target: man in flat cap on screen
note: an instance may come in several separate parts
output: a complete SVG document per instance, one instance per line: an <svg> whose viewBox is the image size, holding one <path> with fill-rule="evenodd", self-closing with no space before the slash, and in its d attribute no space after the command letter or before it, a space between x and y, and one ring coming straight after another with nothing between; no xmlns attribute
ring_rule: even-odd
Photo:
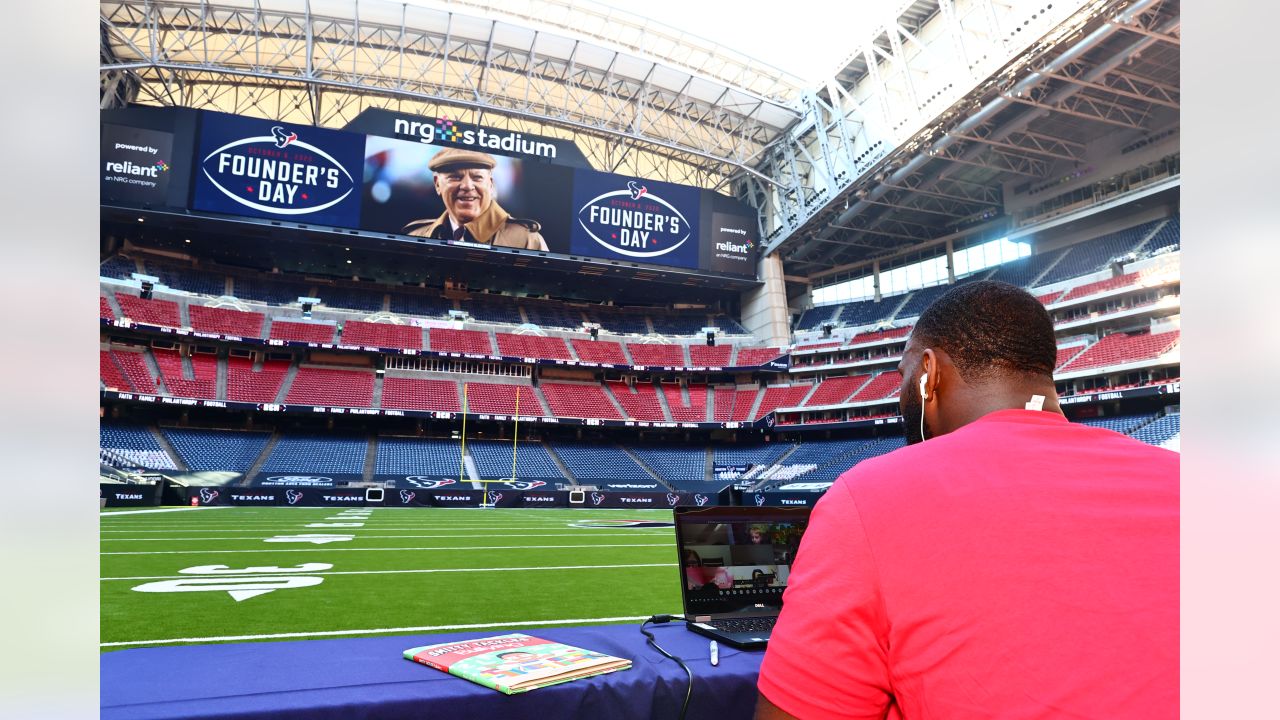
<svg viewBox="0 0 1280 720"><path fill-rule="evenodd" d="M402 232L414 236L457 240L532 250L549 251L537 221L512 217L494 200L495 187L492 172L497 162L488 154L457 148L448 148L437 153L427 165L433 173L434 187L445 204L445 213L438 218L417 220L407 224Z"/></svg>

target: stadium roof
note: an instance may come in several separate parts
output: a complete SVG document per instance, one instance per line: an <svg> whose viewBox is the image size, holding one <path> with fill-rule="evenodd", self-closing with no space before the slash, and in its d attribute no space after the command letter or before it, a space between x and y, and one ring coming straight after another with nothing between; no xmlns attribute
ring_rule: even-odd
<svg viewBox="0 0 1280 720"><path fill-rule="evenodd" d="M101 2L101 70L103 107L131 102L203 108L339 128L369 106L575 139L597 168L722 189L734 173L756 173L751 161L801 115L795 104L801 81L781 71L677 29L614 8L555 0L428 2L417 6L376 0L272 0L158 1Z"/></svg>
<svg viewBox="0 0 1280 720"><path fill-rule="evenodd" d="M888 156L878 171L857 179L779 244L788 274L816 279L860 269L869 272L871 261L935 244L973 227L998 232L1014 229L1009 217L1003 217L1005 188L1054 183L1078 170L1087 171L1096 157L1086 151L1102 138L1123 144L1178 130L1180 101L1180 1L1172 0L1092 2L1054 37L1035 45ZM850 84L866 75L865 54L859 54L836 76ZM934 16L937 0L923 0L908 7L922 23Z"/></svg>

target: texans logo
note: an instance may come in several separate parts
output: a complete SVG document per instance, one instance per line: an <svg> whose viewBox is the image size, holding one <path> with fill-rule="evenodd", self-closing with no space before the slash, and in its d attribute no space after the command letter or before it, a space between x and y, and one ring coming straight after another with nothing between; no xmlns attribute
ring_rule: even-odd
<svg viewBox="0 0 1280 720"><path fill-rule="evenodd" d="M288 133L280 126L275 126L270 130L275 139L276 147L282 149L297 139L297 134L293 132Z"/></svg>
<svg viewBox="0 0 1280 720"><path fill-rule="evenodd" d="M710 499L706 496L699 493L694 496L694 500L698 506L704 506L708 501Z"/></svg>
<svg viewBox="0 0 1280 720"><path fill-rule="evenodd" d="M286 491L285 495L288 503L292 505L296 503L303 498L303 493L298 490L291 489Z"/></svg>
<svg viewBox="0 0 1280 720"><path fill-rule="evenodd" d="M674 507L679 501L679 496L673 493L667 493L666 498L670 506Z"/></svg>
<svg viewBox="0 0 1280 720"><path fill-rule="evenodd" d="M489 498L489 504L496 505L503 497L502 493L498 492L488 492Z"/></svg>
<svg viewBox="0 0 1280 720"><path fill-rule="evenodd" d="M631 195L631 199L636 200L643 196L647 191L647 187L639 185L634 181L627 181L627 187Z"/></svg>
<svg viewBox="0 0 1280 720"><path fill-rule="evenodd" d="M214 501L219 495L219 491L206 488L200 488L199 495L202 503L208 504Z"/></svg>
<svg viewBox="0 0 1280 720"><path fill-rule="evenodd" d="M402 504L409 504L416 497L416 493L408 490L400 490L400 497Z"/></svg>
<svg viewBox="0 0 1280 720"><path fill-rule="evenodd" d="M515 490L531 490L545 485L545 481L539 481L535 480L531 481L523 481L517 480L500 484L503 487Z"/></svg>
<svg viewBox="0 0 1280 720"><path fill-rule="evenodd" d="M601 504L606 497L602 494L597 492L593 492L591 497L593 504L597 506Z"/></svg>
<svg viewBox="0 0 1280 720"><path fill-rule="evenodd" d="M763 506L765 499L764 495L758 494L754 495L755 504L758 506Z"/></svg>

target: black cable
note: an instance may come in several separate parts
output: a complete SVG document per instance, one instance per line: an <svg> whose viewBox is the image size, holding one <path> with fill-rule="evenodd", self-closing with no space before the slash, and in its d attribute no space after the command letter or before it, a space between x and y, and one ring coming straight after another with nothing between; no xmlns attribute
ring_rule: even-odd
<svg viewBox="0 0 1280 720"><path fill-rule="evenodd" d="M690 668L679 658L673 655L658 645L652 633L644 628L649 623L659 624L669 622L676 619L681 619L680 616L668 615L654 615L643 622L640 627L640 632L647 637L646 642L661 654L677 663L688 674L688 683L685 697L677 720L684 720L691 697L693 684L693 674Z"/></svg>

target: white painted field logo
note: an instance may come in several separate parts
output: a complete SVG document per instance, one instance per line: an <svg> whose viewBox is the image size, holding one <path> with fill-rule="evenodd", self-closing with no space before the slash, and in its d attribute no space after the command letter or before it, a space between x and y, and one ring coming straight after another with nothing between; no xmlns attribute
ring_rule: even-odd
<svg viewBox="0 0 1280 720"><path fill-rule="evenodd" d="M335 206L354 192L357 184L352 175L341 163L324 150L299 138L298 133L287 131L282 126L273 126L270 135L253 136L231 141L212 151L201 162L201 171L222 194L240 204L264 213L289 216L315 213Z"/></svg>
<svg viewBox="0 0 1280 720"><path fill-rule="evenodd" d="M604 193L589 200L578 210L578 222L590 238L612 252L639 259L659 257L675 251L690 239L692 230L688 219L673 205L635 181L628 181L625 188Z"/></svg>

